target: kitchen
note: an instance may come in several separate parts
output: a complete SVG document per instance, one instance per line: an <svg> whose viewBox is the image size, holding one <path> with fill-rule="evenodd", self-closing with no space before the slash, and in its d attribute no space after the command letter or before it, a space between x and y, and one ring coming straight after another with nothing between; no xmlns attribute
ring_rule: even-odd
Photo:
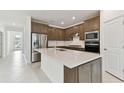
<svg viewBox="0 0 124 93"><path fill-rule="evenodd" d="M38 69L38 75L36 72L35 75L30 74L32 78L29 79L29 82L33 82L33 76L37 78L35 82L40 82L39 77L39 71L43 71L40 77L43 82L47 82L46 78L48 78L50 82L55 83L102 83L119 82L123 82L124 78L123 77L123 48L122 50L123 44L123 17L124 11L110 11L88 10L50 10L45 11L41 10L33 11L28 11L23 11L20 13L27 13L31 16L22 17L24 23L23 24L24 28L23 35L22 53L24 62L26 63L26 67L31 66L31 72L36 69ZM2 51L0 51L2 56L7 51L4 51L5 42L3 41L5 37L4 29L1 28L2 33L0 36L0 41L3 45L0 47ZM27 79L18 77L24 82L28 81ZM23 73L27 73L29 71L23 71ZM24 67L20 68L20 66L17 66L21 69L26 68ZM20 11L11 11L16 13ZM13 82L22 82L17 80ZM42 14L42 16L39 15L38 12ZM115 35L120 34L119 37ZM3 58L8 59L7 56ZM20 64L22 64L20 61L23 59L19 60ZM12 81L10 77L10 83ZM6 62L11 64L9 61ZM58 14L56 16L53 14ZM34 66L39 66L34 68ZM2 82L4 78L1 79ZM12 62L16 62L18 60ZM15 72L18 73L19 71ZM118 30L118 34L117 31L115 31ZM14 22L9 22L12 23ZM11 58L13 57L8 57ZM35 70L33 73L34 74Z"/></svg>
<svg viewBox="0 0 124 93"><path fill-rule="evenodd" d="M44 93L59 92L65 93L68 92L76 92L80 93L84 92L93 93L100 92L104 93L108 92L112 93L116 92L123 93L124 81L124 9L123 0L102 0L104 1L98 0L59 0L33 0L29 1L23 0L18 1L16 0L1 0L0 21L0 80L1 92L10 93L10 92L17 93L17 91L20 93L25 93L29 92L32 93L36 92L39 93L46 92ZM21 33L20 36L15 33Z"/></svg>
<svg viewBox="0 0 124 93"><path fill-rule="evenodd" d="M72 83L98 83L102 82L102 74L101 57L99 53L100 53L100 47L99 43L100 43L99 39L100 31L100 19L99 10L95 16L84 21L66 28L60 28L53 26L49 26L45 24L41 23L38 20L32 19L32 36L34 33L41 34L41 36L46 34L48 38L48 43L46 39L44 40L46 40L43 45L42 49L38 48L33 48L34 51L38 53L35 56L33 52L32 54L33 59L36 58L38 59L32 62L35 62L41 60L41 68L52 82L56 82L61 83L59 82ZM73 15L72 20L75 20L75 18ZM83 52L83 51L87 51L88 52ZM42 41L43 40L39 41L42 42ZM41 45L40 43L39 47ZM97 73L96 74L96 75L93 74ZM64 44L66 43L67 45ZM85 71L86 69L86 73ZM56 71L56 75L55 73Z"/></svg>

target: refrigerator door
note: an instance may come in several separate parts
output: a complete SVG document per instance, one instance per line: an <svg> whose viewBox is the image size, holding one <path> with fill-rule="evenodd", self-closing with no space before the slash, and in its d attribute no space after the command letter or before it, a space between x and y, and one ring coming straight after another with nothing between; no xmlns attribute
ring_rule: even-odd
<svg viewBox="0 0 124 93"><path fill-rule="evenodd" d="M2 57L2 32L0 32L0 57Z"/></svg>
<svg viewBox="0 0 124 93"><path fill-rule="evenodd" d="M32 62L35 62L40 61L41 57L41 54L39 52L35 51L35 49L44 48L46 48L47 44L47 35L43 34L32 33Z"/></svg>

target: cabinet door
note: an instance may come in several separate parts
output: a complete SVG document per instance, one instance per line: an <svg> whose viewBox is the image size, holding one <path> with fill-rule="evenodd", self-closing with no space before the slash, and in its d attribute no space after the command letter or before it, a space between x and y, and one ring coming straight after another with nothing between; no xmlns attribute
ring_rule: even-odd
<svg viewBox="0 0 124 93"><path fill-rule="evenodd" d="M77 67L70 69L66 67L64 67L64 83L77 83L78 82L77 75Z"/></svg>
<svg viewBox="0 0 124 93"><path fill-rule="evenodd" d="M84 24L82 24L81 23L79 32L80 40L84 40Z"/></svg>
<svg viewBox="0 0 124 93"><path fill-rule="evenodd" d="M101 68L101 59L96 59L98 60L94 60L91 64L92 65L91 68L92 73L91 74L92 83L101 83L101 78L102 74L100 73L102 73Z"/></svg>
<svg viewBox="0 0 124 93"><path fill-rule="evenodd" d="M40 24L40 33L44 34L48 34L48 26L43 24Z"/></svg>
<svg viewBox="0 0 124 93"><path fill-rule="evenodd" d="M56 40L56 32L54 28L53 27L49 27L48 30L48 40Z"/></svg>
<svg viewBox="0 0 124 93"><path fill-rule="evenodd" d="M82 65L78 67L78 74L79 76L78 75L79 81L79 83L91 83L91 64L89 63Z"/></svg>
<svg viewBox="0 0 124 93"><path fill-rule="evenodd" d="M84 26L84 28L85 32L90 31L98 30L99 32L100 28L100 17L94 17L96 18L92 18L90 19L85 21Z"/></svg>
<svg viewBox="0 0 124 93"><path fill-rule="evenodd" d="M73 27L69 27L71 28L67 28L65 31L65 40L72 40L73 38L72 39L73 35Z"/></svg>
<svg viewBox="0 0 124 93"><path fill-rule="evenodd" d="M38 33L40 33L41 30L40 25L39 23L31 22L31 32Z"/></svg>

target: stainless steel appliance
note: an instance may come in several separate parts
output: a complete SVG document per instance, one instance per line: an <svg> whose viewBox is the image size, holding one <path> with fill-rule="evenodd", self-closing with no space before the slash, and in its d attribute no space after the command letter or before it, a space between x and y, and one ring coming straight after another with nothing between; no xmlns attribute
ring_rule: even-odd
<svg viewBox="0 0 124 93"><path fill-rule="evenodd" d="M0 32L0 57L2 57L2 32Z"/></svg>
<svg viewBox="0 0 124 93"><path fill-rule="evenodd" d="M99 53L99 46L100 48L99 41L99 31L93 31L89 32L85 32L85 49L86 51L95 52Z"/></svg>
<svg viewBox="0 0 124 93"><path fill-rule="evenodd" d="M43 34L32 33L32 62L36 62L41 60L41 54L40 53L35 50L37 49L46 48L47 44L47 35Z"/></svg>
<svg viewBox="0 0 124 93"><path fill-rule="evenodd" d="M93 31L89 32L85 32L85 40L88 41L99 41L99 31Z"/></svg>

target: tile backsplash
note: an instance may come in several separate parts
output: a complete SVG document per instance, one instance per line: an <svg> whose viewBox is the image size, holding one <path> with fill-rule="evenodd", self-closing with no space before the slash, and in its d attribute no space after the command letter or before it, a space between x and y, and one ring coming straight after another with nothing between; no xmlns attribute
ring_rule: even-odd
<svg viewBox="0 0 124 93"><path fill-rule="evenodd" d="M78 40L80 41L75 42L77 41L48 41L48 46L62 46L75 45L81 45L83 49L85 46L84 41L82 40Z"/></svg>

